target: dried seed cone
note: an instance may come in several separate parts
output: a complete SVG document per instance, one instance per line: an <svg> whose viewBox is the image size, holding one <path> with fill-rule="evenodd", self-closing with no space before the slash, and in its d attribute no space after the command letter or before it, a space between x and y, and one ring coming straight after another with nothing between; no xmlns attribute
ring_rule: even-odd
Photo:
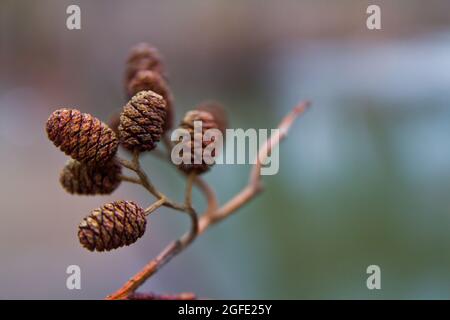
<svg viewBox="0 0 450 320"><path fill-rule="evenodd" d="M127 91L129 98L141 91L146 91L150 90L162 96L166 103L166 119L164 127L165 132L173 126L173 97L167 83L164 79L158 72L147 70L138 71L128 84Z"/></svg>
<svg viewBox="0 0 450 320"><path fill-rule="evenodd" d="M219 130L224 134L229 125L228 120L228 119L224 106L220 103L216 101L210 100L212 101L206 101L197 106L196 110L204 111L208 112L213 115L214 119L217 124Z"/></svg>
<svg viewBox="0 0 450 320"><path fill-rule="evenodd" d="M127 88L130 81L135 77L136 73L142 70L151 70L163 75L163 65L161 56L158 50L146 43L139 43L130 50L129 56L126 63L125 78L125 87Z"/></svg>
<svg viewBox="0 0 450 320"><path fill-rule="evenodd" d="M85 217L79 225L78 236L82 246L91 251L109 251L120 247L129 245L135 242L144 234L146 227L146 218L143 209L133 202L129 201L118 201L106 204L100 208L93 210L89 216Z"/></svg>
<svg viewBox="0 0 450 320"><path fill-rule="evenodd" d="M180 125L180 128L189 131L191 137L190 141L184 142L188 144L185 148L191 150L191 162L190 164L182 162L178 167L183 171L187 173L193 173L200 174L208 171L211 165L205 162L202 156L205 148L212 143L215 143L212 141L206 141L202 138L206 130L213 129L218 129L218 125L211 113L204 111L197 110L193 110L186 113L185 117ZM202 123L201 142L202 140L201 148L196 149L194 144L195 138L200 139L199 137L195 137L194 124L195 121L201 121ZM202 157L202 163L194 163L196 152L202 152L196 157Z"/></svg>
<svg viewBox="0 0 450 320"><path fill-rule="evenodd" d="M76 160L91 165L100 165L106 163L116 154L118 146L118 139L112 130L105 124L90 114L82 113L79 110L63 108L53 112L47 121L46 125L46 129L49 139L62 151Z"/></svg>
<svg viewBox="0 0 450 320"><path fill-rule="evenodd" d="M71 194L90 195L99 195L110 194L119 186L120 182L121 167L114 159L101 166L92 166L70 159L61 172L60 177L60 182L64 189Z"/></svg>
<svg viewBox="0 0 450 320"><path fill-rule="evenodd" d="M157 143L160 139L163 132L164 123L166 118L166 104L162 96L151 91L142 91L133 96L124 108L120 118L119 132L122 145L129 150L149 151L155 148Z"/></svg>

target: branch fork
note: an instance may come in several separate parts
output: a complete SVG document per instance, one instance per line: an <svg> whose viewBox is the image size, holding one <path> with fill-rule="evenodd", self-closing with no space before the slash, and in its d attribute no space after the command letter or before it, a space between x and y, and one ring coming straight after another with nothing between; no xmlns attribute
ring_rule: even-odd
<svg viewBox="0 0 450 320"><path fill-rule="evenodd" d="M149 215L158 208L164 206L187 214L191 222L191 228L180 238L172 242L119 289L107 297L108 300L128 299L134 297L138 288L173 258L186 248L199 236L213 225L223 220L254 198L263 188L261 178L261 169L262 165L273 148L279 144L287 135L295 120L308 109L310 103L306 100L297 106L280 122L278 133L271 136L259 150L256 161L252 168L247 185L231 199L220 207L213 189L202 179L194 173L187 174L185 198L183 204L172 200L154 186L146 173L142 170L139 159L139 152L134 152L131 161L121 158L117 159L122 166L134 172L137 177L133 177L122 175L120 180L143 186L157 200L145 209L145 214ZM192 204L192 190L194 185L200 190L205 197L208 205L204 213L199 217ZM170 154L171 143L165 135L162 139ZM159 153L157 154L163 158L167 158Z"/></svg>

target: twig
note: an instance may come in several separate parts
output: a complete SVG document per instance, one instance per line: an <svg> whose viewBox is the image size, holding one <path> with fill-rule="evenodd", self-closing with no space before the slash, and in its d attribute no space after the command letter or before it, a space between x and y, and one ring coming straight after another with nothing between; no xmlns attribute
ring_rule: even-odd
<svg viewBox="0 0 450 320"><path fill-rule="evenodd" d="M163 294L163 295L152 293L142 293L136 292L129 296L127 300L196 300L197 296L193 293L189 292L185 292L177 294Z"/></svg>
<svg viewBox="0 0 450 320"><path fill-rule="evenodd" d="M186 185L185 200L185 204L186 208L192 208L192 189L196 175L195 173L192 173L188 175L188 177Z"/></svg>
<svg viewBox="0 0 450 320"><path fill-rule="evenodd" d="M212 214L207 217L209 218L201 222L200 232L203 232L202 228L207 228L209 224L217 222L225 218L242 206L262 190L261 179L261 170L262 164L269 154L273 147L279 144L287 135L290 128L296 119L308 109L310 105L310 101L304 101L294 108L281 122L278 127L278 133L270 137L261 148L258 153L255 165L253 166L247 186L242 189L237 195Z"/></svg>
<svg viewBox="0 0 450 320"><path fill-rule="evenodd" d="M271 150L285 138L290 128L297 117L304 113L310 104L306 101L301 103L290 112L281 122L278 128L280 133L270 137L263 146L258 153L256 163L251 171L248 184L238 194L217 210L203 215L197 223L197 230L195 230L196 219L191 214L192 224L191 230L178 240L171 243L154 259L149 262L144 268L135 275L121 288L106 298L111 300L120 299L125 299L135 292L138 287L142 284L175 256L183 250L198 236L204 232L212 225L222 220L230 215L249 201L261 190L261 166Z"/></svg>
<svg viewBox="0 0 450 320"><path fill-rule="evenodd" d="M120 175L119 178L122 181L124 181L136 184L141 184L141 180L137 178L124 175Z"/></svg>
<svg viewBox="0 0 450 320"><path fill-rule="evenodd" d="M195 175L194 182L197 188L201 191L205 198L207 202L207 209L205 213L208 214L218 209L218 203L217 198L214 191L205 180L200 177L201 176ZM164 135L162 139L163 144L166 148L166 155L162 150L158 149L153 151L157 151L157 153L154 152L150 153L160 159L165 160L175 166L175 165L171 160L171 154L172 143L167 135ZM178 172L183 173L185 177L186 175L184 172L177 170Z"/></svg>
<svg viewBox="0 0 450 320"><path fill-rule="evenodd" d="M131 161L117 157L117 161L123 166L128 169L134 171L138 175L139 179L134 179L133 178L131 182L140 184L158 199L165 198L164 206L180 211L185 211L185 207L184 204L180 204L172 200L164 194L157 189L152 183L145 172L142 169L140 165L139 154L138 152L134 152L132 161Z"/></svg>
<svg viewBox="0 0 450 320"><path fill-rule="evenodd" d="M150 214L165 203L166 201L166 199L164 198L162 198L157 201L144 210L145 215L149 215Z"/></svg>
<svg viewBox="0 0 450 320"><path fill-rule="evenodd" d="M195 185L196 185L205 197L207 201L207 208L204 214L210 214L215 211L216 211L218 207L218 203L217 198L214 191L205 180L198 176L196 176L194 180Z"/></svg>
<svg viewBox="0 0 450 320"><path fill-rule="evenodd" d="M186 185L185 200L185 205L186 211L189 215L191 219L191 227L190 231L186 235L186 237L182 238L181 243L184 246L186 246L194 240L198 234L199 230L199 222L197 214L195 210L192 205L192 189L193 185L196 175L195 173L191 173L188 177Z"/></svg>
<svg viewBox="0 0 450 320"><path fill-rule="evenodd" d="M148 264L137 274L132 278L120 289L112 295L107 297L108 300L124 299L128 297L152 275L192 242L198 234L199 228L199 222L196 213L191 204L191 196L193 179L196 175L190 175L187 184L186 201L185 208L191 220L191 226L190 231L185 234L182 238L173 242L153 260Z"/></svg>

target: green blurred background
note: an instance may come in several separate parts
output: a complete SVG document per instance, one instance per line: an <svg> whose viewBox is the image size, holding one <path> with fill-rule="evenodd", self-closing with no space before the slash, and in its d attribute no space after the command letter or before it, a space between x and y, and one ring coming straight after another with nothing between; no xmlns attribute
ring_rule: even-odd
<svg viewBox="0 0 450 320"><path fill-rule="evenodd" d="M91 253L80 247L76 234L78 222L92 209L112 200L127 199L147 205L152 200L138 187L123 184L111 197L84 197L67 195L58 184L58 175L67 158L48 141L43 126L50 112L61 106L75 107L105 120L125 103L123 84L124 62L130 47L143 40L156 46L163 53L176 101L177 119L204 99L214 98L226 104L232 128L272 128L300 99L311 99L314 107L297 122L280 150L280 173L265 178L266 192L226 221L212 229L146 283L142 290L163 293L192 291L205 298L367 299L448 299L450 295L450 20L450 2L409 0L385 1L248 1L203 0L191 1L0 1L0 298L102 298L117 288L188 226L188 219L164 209L151 217L148 232L135 245L107 253ZM249 166L220 165L204 176L216 189L222 204L246 183ZM170 166L146 154L143 161L155 183L167 193L182 200L183 180ZM381 5L382 31L369 31L366 27L366 7L371 4ZM82 267L82 290L66 290L66 268L73 263ZM66 30L66 7L72 3L81 6L82 30ZM381 267L382 290L368 290L366 268L373 263ZM204 207L200 194L194 194L198 208Z"/></svg>

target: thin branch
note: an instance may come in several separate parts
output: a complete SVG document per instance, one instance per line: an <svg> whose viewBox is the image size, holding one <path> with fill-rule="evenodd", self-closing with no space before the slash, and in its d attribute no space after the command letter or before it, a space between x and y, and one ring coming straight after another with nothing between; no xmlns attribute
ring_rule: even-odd
<svg viewBox="0 0 450 320"><path fill-rule="evenodd" d="M163 294L163 295L152 293L142 293L136 292L128 297L128 300L196 300L197 296L193 293L189 292L185 292L177 294Z"/></svg>
<svg viewBox="0 0 450 320"><path fill-rule="evenodd" d="M137 288L175 256L186 248L196 237L204 232L212 225L222 220L230 215L249 201L261 190L261 166L272 148L279 144L286 136L290 128L297 117L304 113L309 106L309 102L302 102L296 107L283 119L278 128L280 133L272 136L263 146L258 153L258 158L251 172L248 185L242 189L239 193L216 211L203 216L195 223L196 218L191 215L192 223L191 230L178 240L171 243L154 259L149 262L142 270L135 275L121 288L116 292L106 298L111 300L120 299L125 299L135 292Z"/></svg>
<svg viewBox="0 0 450 320"><path fill-rule="evenodd" d="M164 198L162 198L157 201L144 210L145 215L149 215L150 214L165 203L166 201L166 199Z"/></svg>
<svg viewBox="0 0 450 320"><path fill-rule="evenodd" d="M120 175L119 178L122 182L123 181L127 182L141 185L141 180L137 178L124 175Z"/></svg>
<svg viewBox="0 0 450 320"><path fill-rule="evenodd" d="M281 122L278 127L279 131L275 135L270 137L260 149L257 156L256 162L251 171L248 184L235 197L230 200L209 217L211 221L206 221L202 223L205 224L204 228L211 223L215 223L225 218L242 206L262 190L261 179L261 167L273 148L279 144L287 135L290 128L296 119L308 109L310 105L310 101L304 101L294 108Z"/></svg>
<svg viewBox="0 0 450 320"><path fill-rule="evenodd" d="M196 175L195 173L191 173L190 175L189 173L186 184L185 200L185 204L186 208L192 208L192 189Z"/></svg>
<svg viewBox="0 0 450 320"><path fill-rule="evenodd" d="M141 180L143 186L152 194L156 197L158 198L162 198L163 194L159 192L156 188L152 183L145 172L141 168L139 157L139 153L137 150L133 152L133 156L132 163L134 168L136 168L135 172L139 177Z"/></svg>
<svg viewBox="0 0 450 320"><path fill-rule="evenodd" d="M214 191L207 182L197 175L194 180L194 182L197 187L202 193L206 199L207 201L207 208L204 214L207 215L212 213L217 210L219 205Z"/></svg>
<svg viewBox="0 0 450 320"><path fill-rule="evenodd" d="M194 179L195 184L197 188L201 191L205 198L207 202L207 209L205 213L206 215L218 209L218 203L217 198L214 191L205 180L200 177L201 176L196 175ZM165 153L159 149L153 151L157 151L157 153L153 152L151 154L162 160L166 160L174 166L176 166L171 159L171 154L170 154L172 146L172 142L170 141L169 137L165 135L162 140L166 148L167 153ZM184 172L177 170L179 172L186 176Z"/></svg>
<svg viewBox="0 0 450 320"><path fill-rule="evenodd" d="M116 156L116 160L124 167L135 172L136 172L137 169L131 161L124 159L118 156Z"/></svg>
<svg viewBox="0 0 450 320"><path fill-rule="evenodd" d="M190 204L191 202L191 198L193 178L196 175L190 175L187 184L186 206L186 210L191 220L191 230L178 240L173 242L153 260L148 264L137 274L126 283L125 285L112 295L107 297L108 300L126 299L128 297L150 277L158 270L167 263L175 256L191 243L197 236L199 231L199 223L197 215L195 211Z"/></svg>
<svg viewBox="0 0 450 320"><path fill-rule="evenodd" d="M148 191L158 199L165 198L164 206L180 211L186 211L184 204L180 204L172 200L164 194L157 189L152 183L145 172L141 167L139 158L139 154L136 150L133 154L133 159L131 161L117 157L117 161L123 166L128 169L133 171L137 174L139 178L139 182L133 181L131 182L137 183L143 186Z"/></svg>
<svg viewBox="0 0 450 320"><path fill-rule="evenodd" d="M189 215L191 219L191 230L186 236L181 239L181 245L186 246L194 240L198 234L199 230L199 222L197 214L195 210L192 205L192 189L193 185L196 175L195 173L191 173L188 177L186 185L185 204L186 211Z"/></svg>

